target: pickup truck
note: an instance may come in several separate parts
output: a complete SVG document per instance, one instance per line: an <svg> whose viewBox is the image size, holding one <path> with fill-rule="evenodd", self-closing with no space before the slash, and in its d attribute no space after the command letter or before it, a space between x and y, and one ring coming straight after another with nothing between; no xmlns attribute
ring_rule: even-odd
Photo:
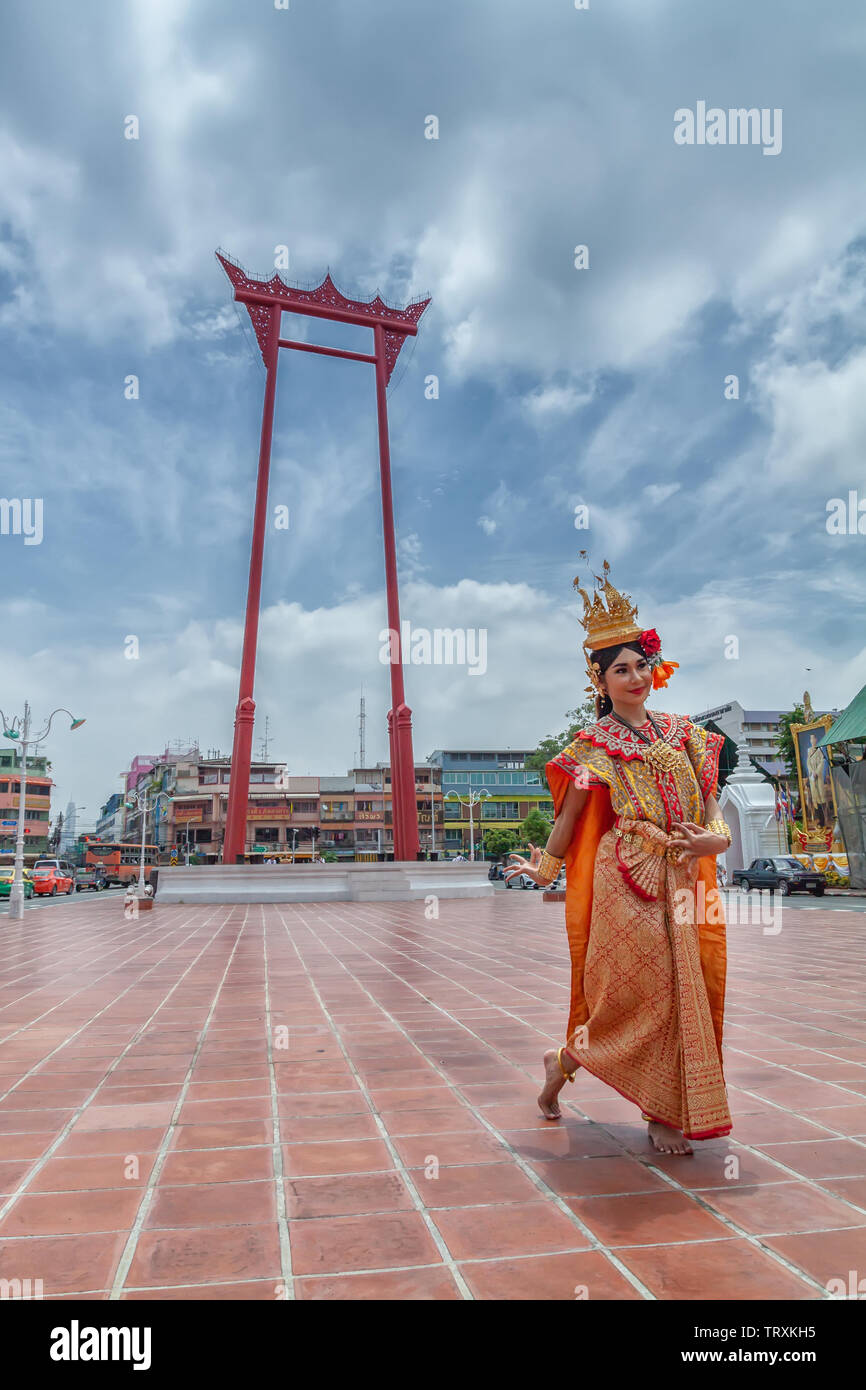
<svg viewBox="0 0 866 1390"><path fill-rule="evenodd" d="M797 891L807 891L817 896L823 895L826 882L825 876L817 870L807 868L793 857L778 856L754 859L748 868L732 870L732 886L738 886L741 892L748 892L753 888L777 891L782 897Z"/></svg>
<svg viewBox="0 0 866 1390"><path fill-rule="evenodd" d="M98 892L108 887L108 880L104 866L98 865L78 868L75 873L75 888L77 893L85 889L92 889Z"/></svg>

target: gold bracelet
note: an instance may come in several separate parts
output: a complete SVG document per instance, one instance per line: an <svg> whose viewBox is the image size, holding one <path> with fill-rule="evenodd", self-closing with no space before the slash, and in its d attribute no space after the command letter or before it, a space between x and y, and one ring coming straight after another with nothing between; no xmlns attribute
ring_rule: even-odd
<svg viewBox="0 0 866 1390"><path fill-rule="evenodd" d="M540 878L544 879L545 885L554 881L558 876L564 862L564 858L558 858L549 854L546 849L543 853L537 870L536 871Z"/></svg>
<svg viewBox="0 0 866 1390"><path fill-rule="evenodd" d="M732 843L732 834L728 825L724 819L720 818L715 818L707 823L706 829L712 833L717 834L727 839L728 845Z"/></svg>

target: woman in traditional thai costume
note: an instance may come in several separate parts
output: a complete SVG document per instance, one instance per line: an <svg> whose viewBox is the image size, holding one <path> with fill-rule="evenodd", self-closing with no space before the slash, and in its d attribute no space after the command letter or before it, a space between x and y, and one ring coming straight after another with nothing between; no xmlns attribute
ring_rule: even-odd
<svg viewBox="0 0 866 1390"><path fill-rule="evenodd" d="M725 1135L732 1129L722 1068L722 1035L725 981L725 926L716 884L715 856L727 848L731 837L715 798L721 738L679 715L645 710L649 690L665 686L677 663L663 662L657 634L638 625L636 607L609 583L607 561L592 602L575 581L584 601L587 665L599 717L545 767L557 817L545 850L532 847L531 859L511 864L506 876L525 871L540 885L554 880L564 858L566 869L566 922L572 965L567 1044L545 1054L546 1081L538 1102L546 1118L559 1119L558 1093L581 1065L640 1107L653 1145L661 1152L692 1153L688 1140Z"/></svg>

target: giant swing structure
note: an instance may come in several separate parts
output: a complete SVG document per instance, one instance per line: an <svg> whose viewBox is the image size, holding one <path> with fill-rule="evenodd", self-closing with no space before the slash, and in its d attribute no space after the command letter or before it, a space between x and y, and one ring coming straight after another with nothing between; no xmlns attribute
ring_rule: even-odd
<svg viewBox="0 0 866 1390"><path fill-rule="evenodd" d="M375 373L388 625L391 636L391 708L388 714L395 861L412 861L418 857L419 843L412 734L412 713L405 700L387 409L387 387L407 337L417 335L419 322L431 299L419 298L401 307L388 306L378 294L370 301L350 300L334 284L329 273L315 289L304 289L287 285L276 272L268 281L252 279L222 251L216 255L234 289L234 299L247 308L266 369L266 376L238 702L236 707L223 859L224 864L243 862L255 707L253 692L256 659L274 410L279 352L283 348L370 363ZM373 328L373 352L367 354L281 338L282 312Z"/></svg>

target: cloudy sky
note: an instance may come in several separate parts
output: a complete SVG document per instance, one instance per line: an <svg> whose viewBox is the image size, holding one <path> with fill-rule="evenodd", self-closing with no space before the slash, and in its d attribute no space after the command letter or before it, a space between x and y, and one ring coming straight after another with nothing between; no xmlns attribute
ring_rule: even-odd
<svg viewBox="0 0 866 1390"><path fill-rule="evenodd" d="M855 492L866 508L866 210L863 152L866 15L860 1L765 0L698 6L686 0L512 0L289 0L87 0L79 6L9 0L0 65L0 495L43 502L42 543L0 534L0 706L10 715L29 698L37 716L66 705L89 721L73 736L60 723L50 740L60 808L72 797L93 816L132 757L178 739L231 748L264 374L245 311L239 311L213 252L221 246L249 271L269 278L279 246L289 247L288 279L310 287L327 271L350 297L433 295L418 337L405 348L388 392L403 616L413 627L485 629L487 667L407 666L417 756L442 746L528 746L558 729L585 686L574 579L582 547L631 595L681 668L658 707L693 712L735 697L748 707L788 708L808 687L816 708L844 707L866 680L864 534L828 534L828 502ZM267 533L258 675L256 747L270 717L271 752L297 772L343 773L357 755L360 688L367 694L367 759L387 757L388 667L378 660L385 612L373 373L369 365L283 352L277 398L270 505L289 506L290 528ZM677 144L674 112L699 106L781 111L781 151L766 155L761 144ZM369 332L297 319L284 323L289 336L370 351ZM139 399L125 399L127 376L139 378Z"/></svg>

